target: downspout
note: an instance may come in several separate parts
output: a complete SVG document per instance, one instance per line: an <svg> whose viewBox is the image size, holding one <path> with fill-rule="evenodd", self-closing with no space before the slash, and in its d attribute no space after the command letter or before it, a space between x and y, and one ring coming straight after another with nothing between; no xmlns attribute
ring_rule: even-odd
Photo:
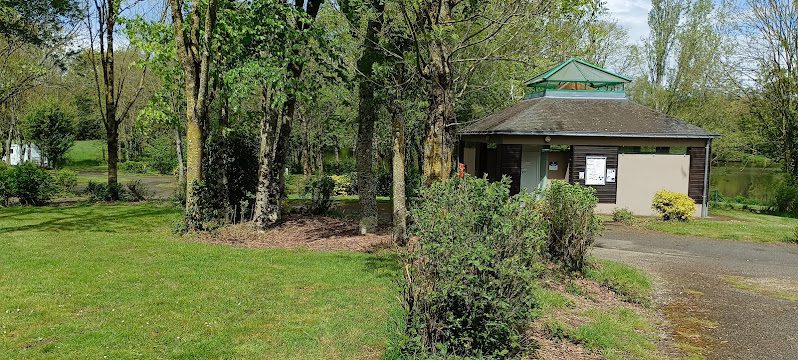
<svg viewBox="0 0 798 360"><path fill-rule="evenodd" d="M708 196L709 180L710 160L710 156L711 144L712 138L707 139L705 147L705 162L704 173L702 210L701 217L708 217L708 206L709 202Z"/></svg>

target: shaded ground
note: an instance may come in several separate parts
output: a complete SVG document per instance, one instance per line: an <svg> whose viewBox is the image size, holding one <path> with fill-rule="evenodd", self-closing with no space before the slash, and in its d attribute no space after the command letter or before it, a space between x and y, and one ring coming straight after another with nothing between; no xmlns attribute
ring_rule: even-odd
<svg viewBox="0 0 798 360"><path fill-rule="evenodd" d="M332 217L322 216L288 215L282 224L263 232L257 232L250 223L240 224L226 227L198 238L198 241L254 248L302 248L314 250L346 250L368 252L392 246L390 231L385 228L380 228L376 234L360 235L357 222Z"/></svg>
<svg viewBox="0 0 798 360"><path fill-rule="evenodd" d="M678 348L689 354L703 355L711 359L789 359L798 358L798 266L798 245L770 245L677 236L622 226L610 225L598 243L594 253L598 257L624 262L650 272L658 281L655 300L672 324L672 334Z"/></svg>

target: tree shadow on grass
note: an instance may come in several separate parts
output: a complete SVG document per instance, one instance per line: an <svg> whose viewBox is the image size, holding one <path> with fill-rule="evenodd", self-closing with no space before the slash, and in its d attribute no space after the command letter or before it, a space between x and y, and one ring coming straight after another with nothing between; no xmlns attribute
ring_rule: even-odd
<svg viewBox="0 0 798 360"><path fill-rule="evenodd" d="M400 256L394 252L384 252L377 254L372 254L364 259L364 266L365 270L371 273L375 276L379 278L396 280L400 279L402 266Z"/></svg>
<svg viewBox="0 0 798 360"><path fill-rule="evenodd" d="M14 219L25 224L14 226L6 226L0 227L0 234L27 231L83 231L112 233L122 230L131 230L135 229L146 230L155 226L160 226L160 221L147 221L147 219L173 215L176 210L166 207L155 207L143 205L115 206L80 205L81 206L34 208L19 207L8 215L1 216L0 219L10 223ZM37 216L42 219L37 222Z"/></svg>

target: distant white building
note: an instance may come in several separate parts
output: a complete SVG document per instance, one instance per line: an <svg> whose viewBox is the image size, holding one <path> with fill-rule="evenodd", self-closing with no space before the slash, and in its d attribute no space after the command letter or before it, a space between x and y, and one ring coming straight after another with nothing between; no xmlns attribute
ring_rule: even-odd
<svg viewBox="0 0 798 360"><path fill-rule="evenodd" d="M3 157L3 161L8 163L11 165L17 165L23 162L27 162L28 161L43 165L47 165L47 160L41 154L41 152L37 145L21 144L12 144L10 148L10 162L7 155Z"/></svg>

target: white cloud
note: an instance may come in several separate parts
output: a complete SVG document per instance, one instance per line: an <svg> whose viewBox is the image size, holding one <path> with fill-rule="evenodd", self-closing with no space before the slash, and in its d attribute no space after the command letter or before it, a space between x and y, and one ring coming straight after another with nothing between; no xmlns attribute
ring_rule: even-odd
<svg viewBox="0 0 798 360"><path fill-rule="evenodd" d="M650 0L606 0L605 6L608 10L610 17L618 21L618 23L628 31L630 41L634 43L638 43L649 34L649 29L647 21L647 17L651 7Z"/></svg>

